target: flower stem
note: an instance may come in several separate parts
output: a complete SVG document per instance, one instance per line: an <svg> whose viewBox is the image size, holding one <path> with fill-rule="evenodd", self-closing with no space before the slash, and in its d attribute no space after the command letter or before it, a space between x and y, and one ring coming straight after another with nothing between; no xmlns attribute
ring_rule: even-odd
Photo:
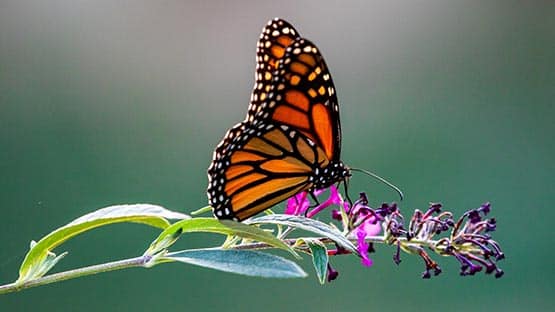
<svg viewBox="0 0 555 312"><path fill-rule="evenodd" d="M145 265L151 258L151 256L139 256L141 257L132 258L94 265L62 272L56 273L21 283L12 283L4 285L0 285L0 295L3 294L18 291L25 289L48 284L90 275L117 270L135 267L145 267Z"/></svg>

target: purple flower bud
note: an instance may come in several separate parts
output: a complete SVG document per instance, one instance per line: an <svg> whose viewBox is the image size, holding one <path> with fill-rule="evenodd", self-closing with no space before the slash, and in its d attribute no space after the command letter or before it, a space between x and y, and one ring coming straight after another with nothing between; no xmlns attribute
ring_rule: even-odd
<svg viewBox="0 0 555 312"><path fill-rule="evenodd" d="M332 209L332 217L334 220L341 221L342 219L342 215L339 211L339 210L334 209L333 211Z"/></svg>
<svg viewBox="0 0 555 312"><path fill-rule="evenodd" d="M434 276L436 276L442 273L442 269L438 266L437 265L434 269Z"/></svg>
<svg viewBox="0 0 555 312"><path fill-rule="evenodd" d="M471 223L475 224L481 221L481 218L478 211L476 210L472 210L468 212L468 217Z"/></svg>
<svg viewBox="0 0 555 312"><path fill-rule="evenodd" d="M496 265L493 263L489 262L486 266L485 274L489 274L493 273L496 269Z"/></svg>
<svg viewBox="0 0 555 312"><path fill-rule="evenodd" d="M397 246L395 254L393 256L393 260L395 264L399 265L401 263L400 252L400 244L397 244Z"/></svg>
<svg viewBox="0 0 555 312"><path fill-rule="evenodd" d="M475 273L480 272L482 269L482 267L478 265L474 265L474 264L470 266L469 273L471 275L475 275Z"/></svg>
<svg viewBox="0 0 555 312"><path fill-rule="evenodd" d="M330 282L334 280L338 277L339 273L338 271L334 270L330 264L328 262L327 271L327 281Z"/></svg>
<svg viewBox="0 0 555 312"><path fill-rule="evenodd" d="M365 192L360 192L359 195L360 200L359 198L361 204L366 205L368 205L368 200L367 196Z"/></svg>
<svg viewBox="0 0 555 312"><path fill-rule="evenodd" d="M429 209L436 213L439 213L441 211L442 205L441 203L430 203Z"/></svg>
<svg viewBox="0 0 555 312"><path fill-rule="evenodd" d="M491 208L491 204L489 202L485 202L487 203L482 204L480 208L477 208L485 214L483 215L487 215L490 212Z"/></svg>
<svg viewBox="0 0 555 312"><path fill-rule="evenodd" d="M495 231L496 227L496 220L493 218L487 220L486 229L485 231L488 232Z"/></svg>

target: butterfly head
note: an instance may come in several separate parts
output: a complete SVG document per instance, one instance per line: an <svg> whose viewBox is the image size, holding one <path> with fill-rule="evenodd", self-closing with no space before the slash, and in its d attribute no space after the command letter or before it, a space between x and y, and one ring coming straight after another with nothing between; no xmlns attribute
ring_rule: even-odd
<svg viewBox="0 0 555 312"><path fill-rule="evenodd" d="M350 168L345 165L342 161L339 160L335 161L331 161L326 167L322 168L314 168L313 174L310 178L313 184L312 189L316 190L319 189L323 189L327 188L333 184L347 180L351 176L351 172Z"/></svg>

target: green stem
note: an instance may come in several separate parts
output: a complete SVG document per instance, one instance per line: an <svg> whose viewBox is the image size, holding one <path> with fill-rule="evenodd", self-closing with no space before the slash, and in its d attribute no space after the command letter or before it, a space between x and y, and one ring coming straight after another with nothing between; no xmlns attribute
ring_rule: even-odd
<svg viewBox="0 0 555 312"><path fill-rule="evenodd" d="M0 285L0 295L25 289L76 278L95 274L105 272L136 267L142 267L146 268L151 266L150 261L152 260L152 256L142 256L100 264L85 267L57 273L27 281L20 284L12 283L4 285ZM433 248L437 253L436 246L437 241L432 240L426 241L412 240L408 241L405 237L396 238L403 244L410 245L416 245ZM235 245L229 249L252 250L275 248L267 243L247 243L249 244ZM388 244L387 238L383 236L366 237L367 242ZM314 239L320 240L323 243L333 243L333 240L325 237L315 237ZM297 239L293 238L284 240L287 244L292 245L296 243Z"/></svg>
<svg viewBox="0 0 555 312"><path fill-rule="evenodd" d="M0 295L3 294L18 291L25 289L48 284L90 275L117 270L136 267L145 267L145 264L152 258L149 256L139 256L141 257L132 258L94 265L67 271L56 273L19 284L13 283L0 286Z"/></svg>

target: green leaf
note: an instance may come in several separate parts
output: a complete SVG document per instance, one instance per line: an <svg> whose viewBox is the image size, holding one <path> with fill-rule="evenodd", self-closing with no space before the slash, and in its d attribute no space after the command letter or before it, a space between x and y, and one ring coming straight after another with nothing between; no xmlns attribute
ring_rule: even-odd
<svg viewBox="0 0 555 312"><path fill-rule="evenodd" d="M210 206L207 206L200 208L190 213L193 216L195 216L203 214L209 212L210 212L214 209Z"/></svg>
<svg viewBox="0 0 555 312"><path fill-rule="evenodd" d="M147 204L135 204L131 205L116 205L100 209L76 219L66 225L55 230L41 239L37 243L32 242L30 249L20 267L19 273L19 277L16 283L22 283L31 279L37 278L47 273L49 269L61 259L65 254L56 257L52 255L51 250L75 236L89 230L102 226L115 223L128 222L140 223L163 229L167 228L170 224L166 219L183 219L190 218L188 215L168 210L160 206Z"/></svg>
<svg viewBox="0 0 555 312"><path fill-rule="evenodd" d="M305 230L320 235L327 237L354 254L359 255L359 252L352 242L347 239L344 235L335 228L320 221L304 217L280 214L275 214L273 215L268 215L248 220L244 223L251 224L279 224Z"/></svg>
<svg viewBox="0 0 555 312"><path fill-rule="evenodd" d="M250 276L270 278L299 278L308 276L298 265L288 259L262 252L242 250L220 249L198 249L194 250L187 250L169 253L159 259L163 261L175 261L192 264L221 271Z"/></svg>
<svg viewBox="0 0 555 312"><path fill-rule="evenodd" d="M298 254L288 245L271 234L255 226L250 226L243 223L227 220L219 220L212 218L192 218L194 219L183 220L176 222L162 232L157 239L152 242L145 255L153 255L167 248L174 243L178 236L177 234L195 232L206 232L238 236L242 238L249 239L269 244L271 246L289 251L291 253L298 258Z"/></svg>
<svg viewBox="0 0 555 312"><path fill-rule="evenodd" d="M48 252L47 256L41 265L37 268L36 272L36 276L42 276L45 274L53 267L62 259L69 253L67 252L63 252L62 254L58 255L52 252Z"/></svg>
<svg viewBox="0 0 555 312"><path fill-rule="evenodd" d="M316 239L308 238L301 238L297 241L304 242L308 246L311 252L312 259L314 267L318 277L320 284L324 284L326 280L327 274L327 270L329 259L326 246L320 241Z"/></svg>

